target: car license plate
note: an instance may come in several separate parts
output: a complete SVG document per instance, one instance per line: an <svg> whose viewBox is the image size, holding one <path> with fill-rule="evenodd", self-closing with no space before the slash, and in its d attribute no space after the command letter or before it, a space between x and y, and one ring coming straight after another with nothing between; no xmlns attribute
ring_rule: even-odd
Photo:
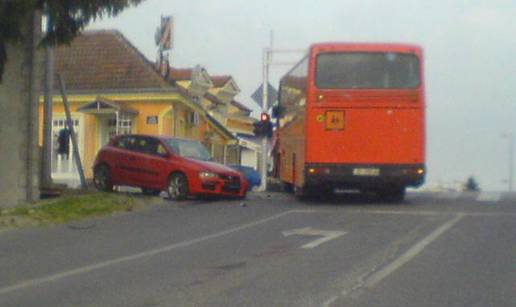
<svg viewBox="0 0 516 307"><path fill-rule="evenodd" d="M358 176L379 176L380 174L380 169L376 168L354 168L353 171L353 175Z"/></svg>

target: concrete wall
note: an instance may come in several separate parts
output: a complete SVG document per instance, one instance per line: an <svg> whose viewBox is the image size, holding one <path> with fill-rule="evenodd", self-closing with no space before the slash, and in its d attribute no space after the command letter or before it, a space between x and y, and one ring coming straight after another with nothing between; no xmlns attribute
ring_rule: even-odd
<svg viewBox="0 0 516 307"><path fill-rule="evenodd" d="M37 106L39 90L43 75L43 57L40 51L36 52L35 49L40 37L39 29L41 28L39 16L31 16L27 19L24 40L17 44L7 45L7 55L8 59L3 76L3 80L0 84L0 208L13 207L26 202L37 200L39 195L39 170L40 172L38 141L38 110Z"/></svg>

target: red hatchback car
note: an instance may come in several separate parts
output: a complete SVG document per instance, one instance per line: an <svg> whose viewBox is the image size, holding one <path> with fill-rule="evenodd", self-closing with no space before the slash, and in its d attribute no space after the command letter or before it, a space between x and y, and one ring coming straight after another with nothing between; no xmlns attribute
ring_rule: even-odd
<svg viewBox="0 0 516 307"><path fill-rule="evenodd" d="M157 195L162 191L167 191L171 199L178 200L184 200L190 195L209 195L234 196L245 199L248 184L244 176L232 169L216 162L211 162L212 158L203 145L198 141L160 136L136 135L121 135L114 138L98 152L94 165L94 183L97 189L104 191L112 191L114 185L141 187L144 194Z"/></svg>

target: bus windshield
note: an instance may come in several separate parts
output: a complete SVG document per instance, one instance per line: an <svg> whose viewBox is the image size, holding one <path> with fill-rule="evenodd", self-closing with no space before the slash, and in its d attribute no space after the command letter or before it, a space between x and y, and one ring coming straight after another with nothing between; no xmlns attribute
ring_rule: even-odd
<svg viewBox="0 0 516 307"><path fill-rule="evenodd" d="M316 84L318 88L323 89L409 89L419 87L420 81L419 64L419 60L415 55L389 52L347 52L343 53L322 53L317 56L316 69Z"/></svg>

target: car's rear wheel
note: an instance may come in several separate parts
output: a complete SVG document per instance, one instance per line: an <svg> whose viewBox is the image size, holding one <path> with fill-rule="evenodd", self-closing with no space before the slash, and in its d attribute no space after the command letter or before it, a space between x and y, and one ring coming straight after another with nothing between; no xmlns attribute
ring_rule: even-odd
<svg viewBox="0 0 516 307"><path fill-rule="evenodd" d="M187 177L184 174L180 173L175 173L170 176L167 191L171 199L180 201L181 200L185 200L188 196L189 192L188 181Z"/></svg>
<svg viewBox="0 0 516 307"><path fill-rule="evenodd" d="M142 192L144 195L153 196L158 196L161 192L160 190L144 188L141 188Z"/></svg>
<svg viewBox="0 0 516 307"><path fill-rule="evenodd" d="M97 190L105 192L112 192L113 190L113 186L111 174L110 170L108 166L104 164L101 164L95 168L93 181L95 186Z"/></svg>

